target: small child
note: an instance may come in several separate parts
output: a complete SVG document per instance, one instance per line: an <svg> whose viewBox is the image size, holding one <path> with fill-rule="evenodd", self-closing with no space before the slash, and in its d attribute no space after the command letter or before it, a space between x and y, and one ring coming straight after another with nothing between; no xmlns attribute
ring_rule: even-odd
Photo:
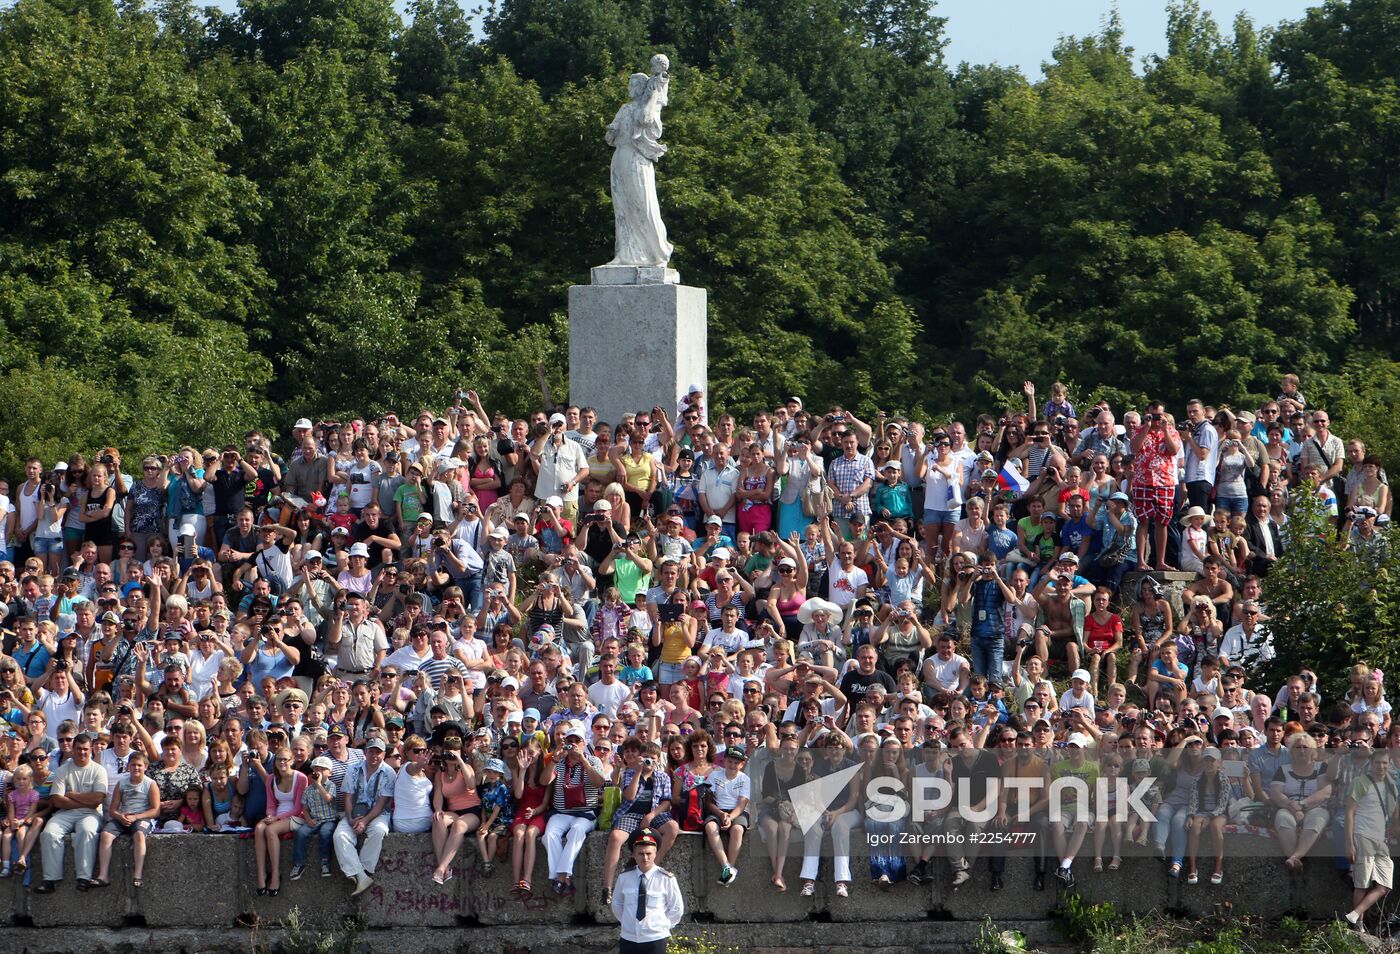
<svg viewBox="0 0 1400 954"><path fill-rule="evenodd" d="M1303 409L1307 406L1305 396L1299 391L1300 379L1298 375L1291 373L1282 376L1280 383L1280 392L1276 399L1280 402L1288 400L1293 402Z"/></svg>
<svg viewBox="0 0 1400 954"><path fill-rule="evenodd" d="M205 820L202 807L203 789L202 785L195 784L190 786L185 790L182 803L177 814L177 818L187 833L203 832L205 828Z"/></svg>
<svg viewBox="0 0 1400 954"><path fill-rule="evenodd" d="M1125 837L1127 841L1146 848L1155 823L1155 818L1147 819L1140 817L1137 812L1129 812ZM1145 780L1151 771L1151 762L1143 757L1133 760L1129 768L1129 790L1134 791L1141 782ZM1163 799L1159 783L1153 782L1141 798L1150 813L1155 814Z"/></svg>
<svg viewBox="0 0 1400 954"><path fill-rule="evenodd" d="M163 638L162 649L158 658L159 669L163 672L169 665L178 665L183 675L188 679L190 664L190 657L182 651L182 641L179 633L168 633Z"/></svg>
<svg viewBox="0 0 1400 954"><path fill-rule="evenodd" d="M650 667L645 664L646 648L644 643L635 640L627 644L625 655L626 664L619 672L619 680L630 687L653 679L654 675Z"/></svg>
<svg viewBox="0 0 1400 954"><path fill-rule="evenodd" d="M1066 468L1062 479L1059 483L1060 489L1058 495L1059 512L1063 513L1070 498L1077 496L1083 499L1086 509L1090 502L1090 493L1088 489L1082 486L1082 472L1079 467L1071 465Z"/></svg>
<svg viewBox="0 0 1400 954"><path fill-rule="evenodd" d="M1221 693L1219 674L1219 659L1211 655L1204 655L1201 660L1197 672L1192 680L1191 694L1195 697L1208 693L1219 697Z"/></svg>
<svg viewBox="0 0 1400 954"><path fill-rule="evenodd" d="M93 886L106 887L110 885L109 874L113 843L118 837L129 836L133 843L133 887L142 887L147 835L152 831L159 813L160 792L155 781L146 776L147 758L143 752L135 751L127 763L127 774L119 777L112 796L111 809L99 839L98 858L98 872ZM190 790L201 794L201 789L196 786Z"/></svg>
<svg viewBox="0 0 1400 954"><path fill-rule="evenodd" d="M1199 507L1193 507L1181 518L1182 530L1178 564L1181 571L1198 574L1203 574L1203 561L1209 553L1206 528L1212 523L1211 518Z"/></svg>
<svg viewBox="0 0 1400 954"><path fill-rule="evenodd" d="M642 590L635 595L633 609L627 624L628 633L634 632L644 640L649 640L653 627L648 607L646 591Z"/></svg>
<svg viewBox="0 0 1400 954"><path fill-rule="evenodd" d="M1210 879L1211 885L1220 885L1223 880L1224 832L1232 789L1230 781L1221 768L1221 751L1212 745L1202 751L1203 768L1191 791L1187 822L1188 843L1187 852L1187 885L1198 884L1197 857L1201 833L1209 829L1215 854L1215 867Z"/></svg>
<svg viewBox="0 0 1400 954"><path fill-rule="evenodd" d="M1101 777L1106 784L1103 791L1105 800L1102 813L1106 821L1095 826L1093 831L1094 851L1093 871L1097 873L1104 870L1102 857L1104 845L1107 839L1112 855L1107 869L1111 871L1119 870L1122 862L1121 853L1125 831L1129 823L1127 819L1117 819L1117 785L1123 761L1116 753L1108 753L1100 759Z"/></svg>
<svg viewBox="0 0 1400 954"><path fill-rule="evenodd" d="M517 562L506 546L510 535L503 527L493 528L487 539L487 551L484 555L484 567L482 573L483 585L488 587L494 584L506 587L507 599L513 603L515 598L517 582Z"/></svg>
<svg viewBox="0 0 1400 954"><path fill-rule="evenodd" d="M35 778L33 769L28 765L21 765L12 773L12 786L5 796L6 811L0 841L0 858L4 859L0 867L0 877L10 877L12 845L18 843L18 858L14 866L16 872L25 872L29 852L32 848L40 827L36 809L40 797L34 785Z"/></svg>
<svg viewBox="0 0 1400 954"><path fill-rule="evenodd" d="M630 624L632 610L622 602L620 590L614 586L608 588L603 592L601 602L595 614L592 629L592 638L595 645L600 645L607 638L623 638Z"/></svg>
<svg viewBox="0 0 1400 954"><path fill-rule="evenodd" d="M311 761L310 780L303 795L301 815L293 821L294 841L291 880L299 880L304 869L310 842L313 836L319 839L321 877L330 877L330 861L333 850L333 837L339 814L336 809L337 788L332 780L333 763L328 756L320 756Z"/></svg>
<svg viewBox="0 0 1400 954"><path fill-rule="evenodd" d="M501 839L509 833L513 821L514 803L510 787L504 782L508 774L504 760L493 758L487 761L482 774L482 781L478 788L483 818L476 832L479 858L478 867L483 874L490 874L494 869L494 859Z"/></svg>
<svg viewBox="0 0 1400 954"><path fill-rule="evenodd" d="M1059 703L1062 714L1076 708L1084 709L1092 722L1095 713L1095 704L1093 694L1090 690L1091 677L1089 671L1082 669L1076 669L1071 675L1071 687L1061 695Z"/></svg>
<svg viewBox="0 0 1400 954"><path fill-rule="evenodd" d="M352 512L350 494L346 491L341 491L336 497L333 512L327 514L325 518L332 532L337 528L344 528L347 532L351 532L357 516Z"/></svg>

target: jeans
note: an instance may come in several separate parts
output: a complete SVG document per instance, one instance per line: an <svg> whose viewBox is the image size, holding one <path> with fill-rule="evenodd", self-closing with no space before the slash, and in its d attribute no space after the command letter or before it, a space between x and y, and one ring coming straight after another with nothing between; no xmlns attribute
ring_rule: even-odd
<svg viewBox="0 0 1400 954"><path fill-rule="evenodd" d="M1188 813L1187 807L1174 807L1164 803L1158 808L1155 832L1155 841L1158 846L1167 845L1169 854L1174 863L1181 863L1184 857L1186 844L1186 824Z"/></svg>
<svg viewBox="0 0 1400 954"><path fill-rule="evenodd" d="M483 576L482 571L475 571L460 577L454 577L453 582L460 587L463 593L463 598L473 616L479 612L483 604L484 595Z"/></svg>
<svg viewBox="0 0 1400 954"><path fill-rule="evenodd" d="M293 866L300 866L305 863L309 844L313 836L318 837L319 841L320 857L323 864L328 865L333 853L334 835L337 823L335 819L329 819L315 826L303 825L297 828L294 835Z"/></svg>
<svg viewBox="0 0 1400 954"><path fill-rule="evenodd" d="M1000 679L1002 664L1004 653L1004 641L999 635L990 639L975 636L970 640L972 673L983 675L991 679Z"/></svg>

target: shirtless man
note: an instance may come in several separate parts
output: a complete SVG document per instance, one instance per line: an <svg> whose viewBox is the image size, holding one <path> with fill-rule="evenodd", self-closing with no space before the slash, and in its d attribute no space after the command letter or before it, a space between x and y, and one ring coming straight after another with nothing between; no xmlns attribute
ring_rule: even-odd
<svg viewBox="0 0 1400 954"><path fill-rule="evenodd" d="M1063 659L1071 671L1080 668L1080 656L1071 602L1074 598L1072 591L1073 571L1064 572L1057 567L1045 576L1035 589L1034 596L1045 613L1045 622L1035 631L1036 653L1048 661Z"/></svg>

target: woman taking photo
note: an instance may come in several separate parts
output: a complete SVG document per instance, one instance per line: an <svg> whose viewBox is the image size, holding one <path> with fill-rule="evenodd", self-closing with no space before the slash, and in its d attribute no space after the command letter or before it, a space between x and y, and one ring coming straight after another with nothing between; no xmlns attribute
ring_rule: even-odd
<svg viewBox="0 0 1400 954"><path fill-rule="evenodd" d="M267 815L258 821L254 829L256 873L256 893L260 896L276 896L280 889L280 873L281 835L292 831L292 819L301 814L303 794L308 783L307 776L293 769L293 753L289 747L283 746L275 751L271 772L264 768L260 760L254 759L253 766L265 785Z"/></svg>
<svg viewBox="0 0 1400 954"><path fill-rule="evenodd" d="M603 789L609 782L608 768L586 748L586 730L581 722L569 722L564 732L563 746L544 769L543 779L550 788L552 813L548 820L544 834L551 885L556 895L566 897L574 895L573 870L588 833L596 827Z"/></svg>
<svg viewBox="0 0 1400 954"><path fill-rule="evenodd" d="M822 478L824 471L821 458L812 453L810 445L803 437L798 436L788 441L782 453L776 455L776 475L784 479L778 501L778 533L781 538L787 538L794 533L802 534L814 519L806 513L804 502L807 487L811 480Z"/></svg>
<svg viewBox="0 0 1400 954"><path fill-rule="evenodd" d="M774 566L777 581L769 592L766 606L769 614L788 640L796 640L801 634L803 625L798 615L800 608L806 601L806 593L809 577L806 559L802 552L798 533L793 530L787 542L779 541L783 554Z"/></svg>
<svg viewBox="0 0 1400 954"><path fill-rule="evenodd" d="M462 739L455 735L444 738L444 752L438 759L439 768L433 783L433 801L432 841L436 862L432 877L435 884L444 884L453 878L451 867L465 836L475 831L481 823L482 807L477 791L476 771L462 757Z"/></svg>

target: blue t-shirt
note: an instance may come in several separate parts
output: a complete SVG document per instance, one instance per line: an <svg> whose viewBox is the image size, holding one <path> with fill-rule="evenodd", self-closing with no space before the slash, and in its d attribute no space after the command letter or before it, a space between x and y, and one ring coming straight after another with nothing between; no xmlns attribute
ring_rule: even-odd
<svg viewBox="0 0 1400 954"><path fill-rule="evenodd" d="M167 480L167 512L172 516L195 515L203 515L203 493L196 494L190 488L187 477L171 474ZM205 472L200 468L193 468L188 472L195 477L202 479Z"/></svg>
<svg viewBox="0 0 1400 954"><path fill-rule="evenodd" d="M1093 528L1082 516L1079 520L1068 522L1061 528L1060 539L1061 545L1078 554L1082 543L1093 538Z"/></svg>
<svg viewBox="0 0 1400 954"><path fill-rule="evenodd" d="M997 529L993 527L988 530L987 539L988 547L998 560L1002 560L1017 547L1018 539L1015 531L1010 528Z"/></svg>

